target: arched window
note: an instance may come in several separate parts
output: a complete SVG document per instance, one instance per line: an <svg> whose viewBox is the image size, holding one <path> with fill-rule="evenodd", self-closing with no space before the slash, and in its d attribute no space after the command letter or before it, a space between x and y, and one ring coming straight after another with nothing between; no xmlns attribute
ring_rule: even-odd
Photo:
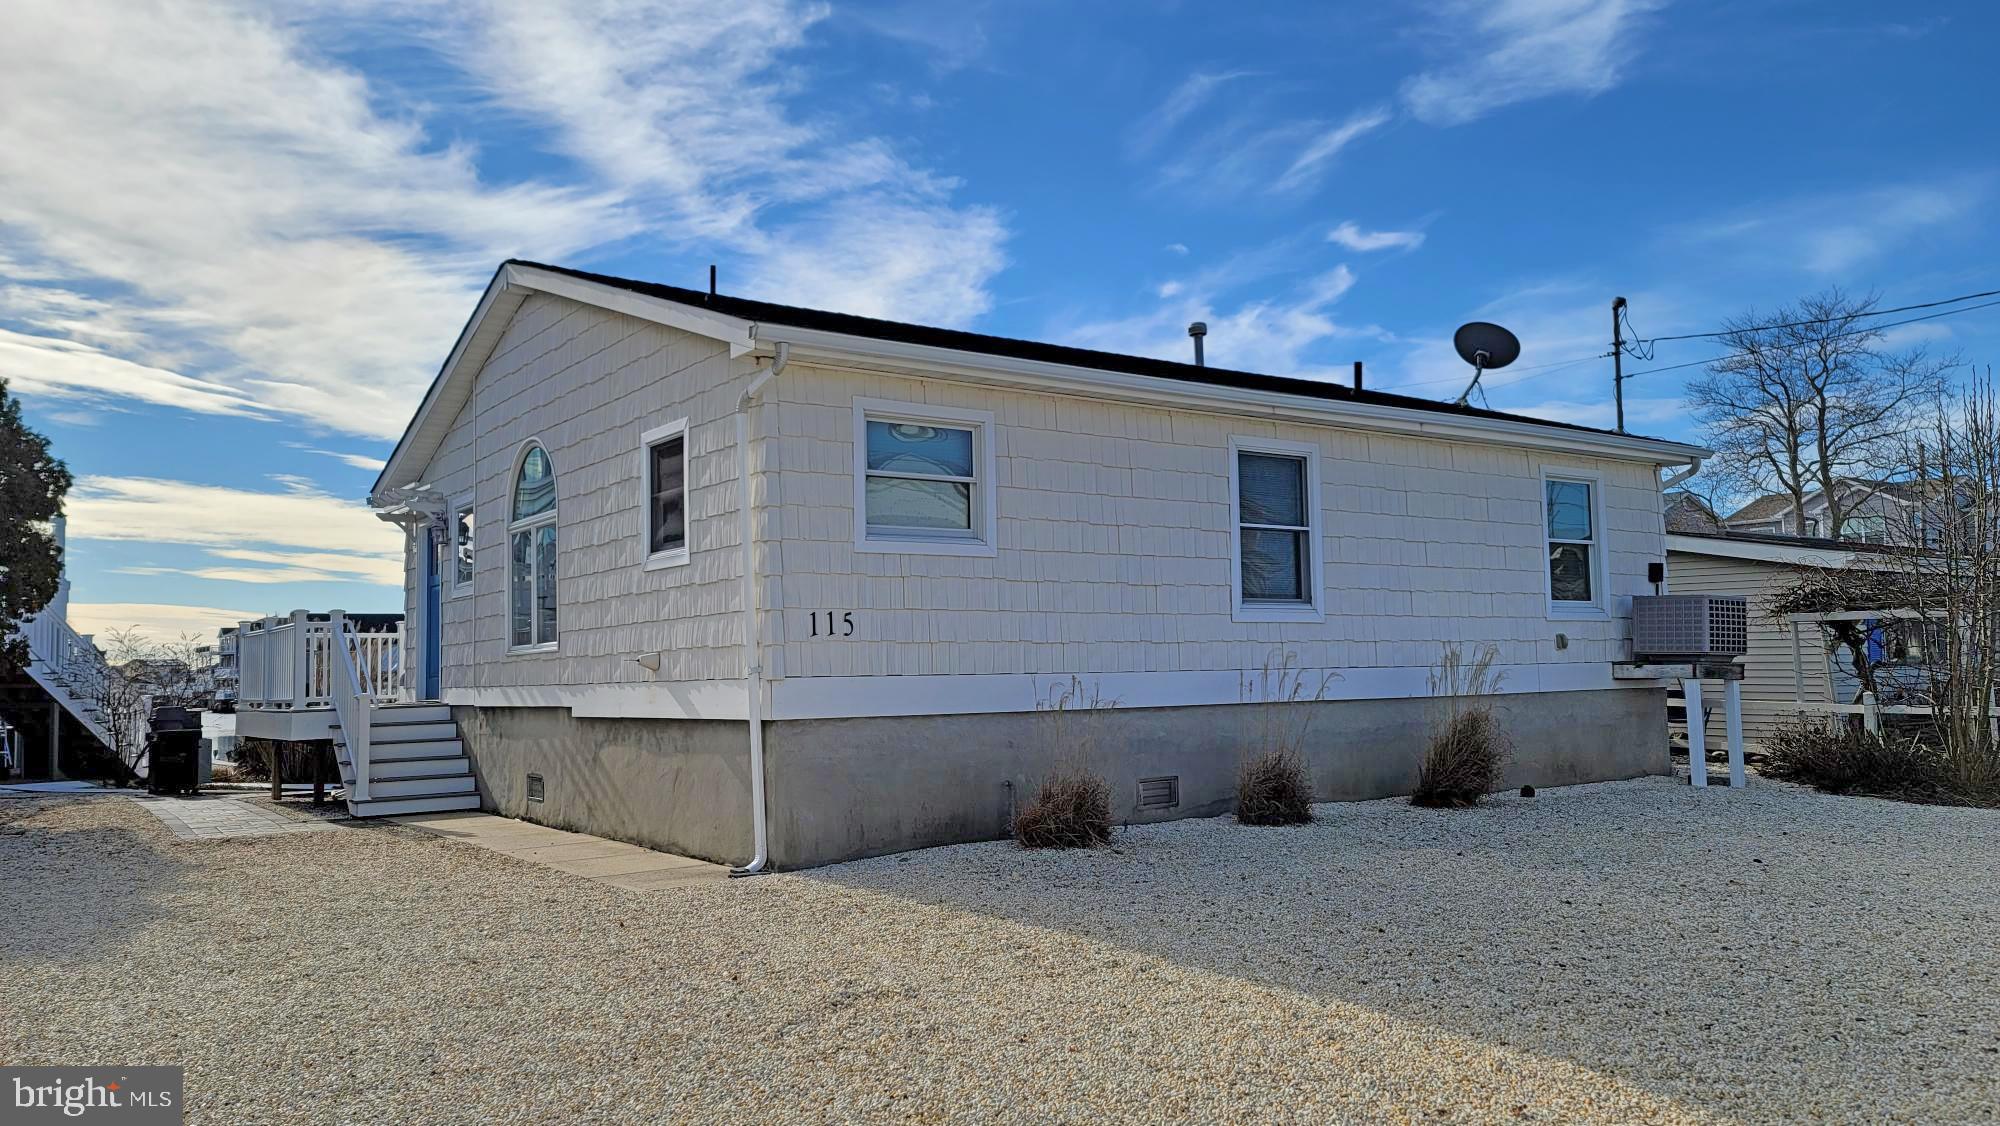
<svg viewBox="0 0 2000 1126"><path fill-rule="evenodd" d="M554 646L557 636L556 566L557 544L555 472L547 455L539 445L530 445L522 456L514 483L510 528L510 647L520 649Z"/></svg>

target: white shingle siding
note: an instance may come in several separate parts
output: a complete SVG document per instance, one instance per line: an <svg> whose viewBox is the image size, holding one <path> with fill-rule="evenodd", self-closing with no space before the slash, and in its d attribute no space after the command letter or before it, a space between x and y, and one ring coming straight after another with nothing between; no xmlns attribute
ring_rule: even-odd
<svg viewBox="0 0 2000 1126"><path fill-rule="evenodd" d="M1645 591L1646 564L1662 558L1658 490L1652 466L1540 455L1500 448L1199 414L936 381L858 374L794 365L774 387L785 466L782 500L785 667L795 677L898 674L1175 672L1256 669L1282 644L1309 668L1428 667L1444 643L1492 641L1504 663L1606 663L1625 658L1626 598ZM992 411L997 459L998 555L992 559L853 552L852 403L857 396ZM1228 441L1233 434L1316 444L1323 494L1317 529L1328 615L1326 623L1232 623ZM1612 619L1551 622L1547 613L1541 491L1544 466L1601 474ZM855 637L812 639L809 614L854 609Z"/></svg>
<svg viewBox="0 0 2000 1126"><path fill-rule="evenodd" d="M1663 556L1659 492L1651 464L1536 454L1493 445L1388 435L794 364L767 388L756 414L755 475L765 673L773 679L904 675L1212 673L1259 669L1280 646L1307 669L1425 669L1448 642L1492 642L1506 665L1600 665L1625 658L1629 596L1647 591L1645 566ZM444 691L664 686L742 677L733 410L756 361L730 358L720 342L539 293L522 304L423 478L445 497L477 493L474 594L443 600ZM854 401L859 397L992 412L995 479L979 482L997 508L997 552L992 558L856 551ZM1323 507L1314 517L1326 622L1232 622L1230 436L1316 445ZM558 478L560 650L532 656L507 652L507 512L517 453L530 437L545 444ZM1611 616L1603 620L1549 620L1541 494L1543 470L1589 471L1602 479ZM647 571L641 432L681 417L689 419L688 565ZM853 612L853 636L813 639L810 614ZM648 651L663 655L657 677L631 660Z"/></svg>
<svg viewBox="0 0 2000 1126"><path fill-rule="evenodd" d="M662 652L661 679L689 681L740 676L735 606L738 569L734 443L729 412L742 385L722 345L700 337L543 294L524 301L424 478L445 495L477 494L474 594L443 601L443 689L646 684L654 678L630 660L642 652ZM558 650L549 654L509 654L507 633L508 525L513 474L521 446L532 438L544 444L556 471L558 503ZM639 437L646 429L688 416L690 563L683 567L645 571L645 499Z"/></svg>

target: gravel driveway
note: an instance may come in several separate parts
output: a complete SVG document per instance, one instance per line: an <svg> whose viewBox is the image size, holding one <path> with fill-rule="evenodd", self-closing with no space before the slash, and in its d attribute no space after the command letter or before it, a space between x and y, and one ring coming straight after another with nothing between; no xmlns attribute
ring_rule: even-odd
<svg viewBox="0 0 2000 1126"><path fill-rule="evenodd" d="M1421 811L1395 801L1323 806L1317 825L1278 831L1203 820L1128 830L1111 852L1043 855L987 843L656 894L628 893L390 825L248 840L178 841L130 801L0 799L0 1060L34 1063L185 1063L191 1122L1106 1119L1713 1121L1731 1119L1991 1121L2000 1102L2000 812L1927 808L1818 795L1776 783L1704 794L1650 780L1556 790L1470 812Z"/></svg>

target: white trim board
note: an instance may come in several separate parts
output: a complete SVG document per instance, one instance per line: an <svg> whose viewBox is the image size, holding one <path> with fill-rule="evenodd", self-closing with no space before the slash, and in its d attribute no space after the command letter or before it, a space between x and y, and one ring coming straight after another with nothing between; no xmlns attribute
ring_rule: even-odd
<svg viewBox="0 0 2000 1126"><path fill-rule="evenodd" d="M771 701L765 717L773 721L897 716L920 716L1033 712L1072 681L1068 674L962 674L958 675L799 677L767 682ZM745 686L738 679L565 687L445 688L441 694L443 704L489 708L534 707L568 708L577 718L744 720L747 716ZM1124 708L1211 706L1257 702L1258 670L1077 674L1082 684ZM1498 695L1666 687L1666 681L1614 680L1609 663L1496 665L1504 677ZM1332 701L1431 697L1429 665L1335 670L1297 670L1308 684L1332 671L1323 699Z"/></svg>
<svg viewBox="0 0 2000 1126"><path fill-rule="evenodd" d="M771 682L771 720L1032 712L1071 682L1069 674L965 674L792 678ZM1085 689L1126 708L1209 706L1256 702L1257 670L1076 674ZM1330 672L1338 675L1328 683L1323 700L1351 700L1422 698L1432 696L1430 682L1435 670L1427 665L1332 670L1298 669L1308 685ZM1504 676L1500 695L1531 693L1665 687L1665 681L1614 681L1610 664L1580 663L1495 665Z"/></svg>
<svg viewBox="0 0 2000 1126"><path fill-rule="evenodd" d="M631 718L745 720L747 713L745 688L741 680L667 682L619 685L446 688L439 693L444 704L488 708L567 708L577 718Z"/></svg>

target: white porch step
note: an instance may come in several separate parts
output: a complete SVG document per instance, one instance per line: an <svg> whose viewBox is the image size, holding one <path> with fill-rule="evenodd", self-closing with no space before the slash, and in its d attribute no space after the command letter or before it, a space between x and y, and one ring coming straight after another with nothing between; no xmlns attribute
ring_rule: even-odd
<svg viewBox="0 0 2000 1126"><path fill-rule="evenodd" d="M369 769L371 790L383 780L470 775L469 761L462 755L455 754L443 757L398 759L386 761L371 760Z"/></svg>
<svg viewBox="0 0 2000 1126"><path fill-rule="evenodd" d="M449 705L433 703L384 704L375 709L374 715L376 724L389 723L416 722L444 723L453 721Z"/></svg>
<svg viewBox="0 0 2000 1126"><path fill-rule="evenodd" d="M371 740L370 762L378 764L406 759L417 759L461 756L463 752L461 741L456 738L444 739L382 742Z"/></svg>
<svg viewBox="0 0 2000 1126"><path fill-rule="evenodd" d="M373 798L364 802L348 801L350 812L356 817L368 817L478 809L481 801L476 793L450 795L380 799Z"/></svg>
<svg viewBox="0 0 2000 1126"><path fill-rule="evenodd" d="M368 789L368 800L467 794L476 794L476 783L468 773L449 777L421 777L382 780L371 779Z"/></svg>
<svg viewBox="0 0 2000 1126"><path fill-rule="evenodd" d="M379 719L370 725L370 745L430 740L455 740L458 735L456 724L448 720L441 722L384 722Z"/></svg>

